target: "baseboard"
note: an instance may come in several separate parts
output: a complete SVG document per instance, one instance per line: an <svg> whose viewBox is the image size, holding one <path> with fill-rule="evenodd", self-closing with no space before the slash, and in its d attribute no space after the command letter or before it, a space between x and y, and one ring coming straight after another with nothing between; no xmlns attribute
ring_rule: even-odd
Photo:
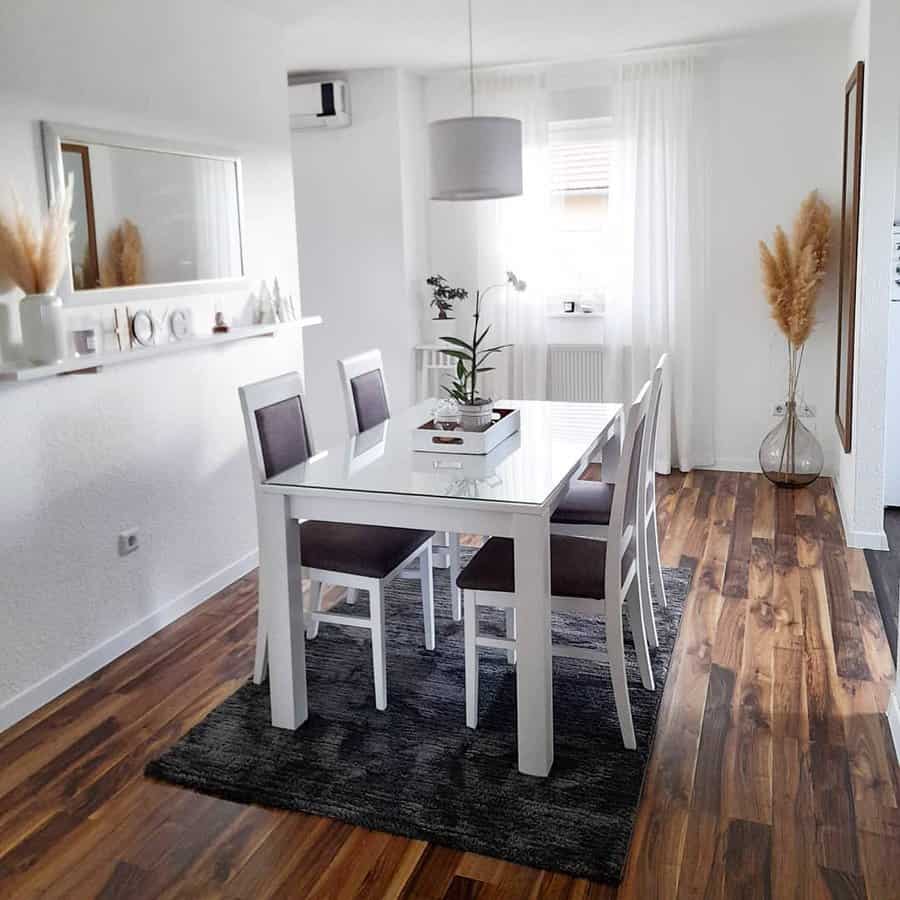
<svg viewBox="0 0 900 900"><path fill-rule="evenodd" d="M883 530L879 531L872 531L850 530L845 528L845 534L847 546L854 549L889 550L889 545L886 534Z"/></svg>
<svg viewBox="0 0 900 900"><path fill-rule="evenodd" d="M42 680L0 705L0 733L63 693L208 599L258 566L258 550L254 550L210 576L142 619L73 660Z"/></svg>
<svg viewBox="0 0 900 900"><path fill-rule="evenodd" d="M847 546L855 549L888 550L889 546L887 536L883 528L879 531L864 531L848 528L848 520L845 514L840 479L836 475L833 479L834 487L834 493L843 527Z"/></svg>
<svg viewBox="0 0 900 900"><path fill-rule="evenodd" d="M895 754L900 765L900 697L897 696L900 691L900 681L897 685L890 695L887 712L889 727L893 740Z"/></svg>
<svg viewBox="0 0 900 900"><path fill-rule="evenodd" d="M696 468L707 470L713 470L733 472L760 473L761 471L758 459L755 455L751 457L728 457L716 459L714 463L709 465L699 466ZM834 478L834 474L830 468L826 466L822 473L821 477Z"/></svg>
<svg viewBox="0 0 900 900"><path fill-rule="evenodd" d="M758 461L755 457L750 458L722 458L716 459L714 463L709 465L699 466L696 468L707 470L718 471L758 473L760 469Z"/></svg>

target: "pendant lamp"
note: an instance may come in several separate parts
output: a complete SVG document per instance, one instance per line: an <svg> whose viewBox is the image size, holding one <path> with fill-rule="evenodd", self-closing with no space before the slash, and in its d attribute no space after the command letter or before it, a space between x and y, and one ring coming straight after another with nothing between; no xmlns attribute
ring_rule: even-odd
<svg viewBox="0 0 900 900"><path fill-rule="evenodd" d="M464 201L510 197L522 194L522 121L513 118L475 115L475 100L472 25L472 4L468 1L470 107L472 115L435 121L429 124L431 198L435 200Z"/></svg>

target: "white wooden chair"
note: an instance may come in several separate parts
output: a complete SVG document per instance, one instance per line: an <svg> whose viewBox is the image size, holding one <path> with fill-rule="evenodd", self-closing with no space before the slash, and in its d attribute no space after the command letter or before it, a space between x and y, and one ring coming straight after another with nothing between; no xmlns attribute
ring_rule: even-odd
<svg viewBox="0 0 900 900"><path fill-rule="evenodd" d="M371 632L376 708L385 710L387 703L384 596L385 587L416 561L421 582L426 649L435 649L435 634L431 548L433 532L417 530L305 520L300 524L301 564L310 584L311 602L303 614L308 640L316 637L320 623L342 624L366 629ZM266 479L312 458L315 454L302 400L303 382L298 372L281 376L239 388L256 494ZM369 617L326 611L322 607L322 585L338 585L354 591L365 590L369 593ZM259 684L265 677L267 666L267 643L264 613L262 609L257 634L254 678Z"/></svg>
<svg viewBox="0 0 900 900"><path fill-rule="evenodd" d="M662 572L658 541L656 482L656 453L662 392L664 387L668 365L668 354L662 354L653 374L650 405L648 416L648 435L642 455L642 470L644 478L641 488L641 500L643 505L639 520L641 524L639 551L639 575L643 594L646 598L645 611L649 609L652 616L651 585L655 588L656 596L663 608L668 607ZM654 624L651 637L655 640L652 646L658 646Z"/></svg>
<svg viewBox="0 0 900 900"><path fill-rule="evenodd" d="M607 651L554 644L553 655L608 662L623 741L628 750L636 747L626 675L623 621L623 611L627 609L643 685L648 691L655 688L651 666L636 572L637 534L633 525L642 480L640 467L643 435L647 422L650 386L648 381L629 409L622 456L620 486L613 496L606 541L555 534L550 535L552 608L582 613L591 618L605 617ZM505 538L490 538L460 574L459 582L464 598L466 689L466 717L469 728L478 727L478 648L486 648L516 652L514 542ZM479 634L477 608L483 606L507 609L506 638Z"/></svg>
<svg viewBox="0 0 900 900"><path fill-rule="evenodd" d="M379 350L374 349L337 361L343 389L348 426L351 436L356 436L378 426L390 418L390 407L382 357ZM435 565L450 570L452 620L459 621L462 615L462 604L461 595L456 583L460 570L459 535L438 531L433 546ZM348 592L348 602L353 603L356 598Z"/></svg>
<svg viewBox="0 0 900 900"><path fill-rule="evenodd" d="M652 599L651 582L661 606L667 606L659 554L656 509L655 472L655 456L658 432L660 403L668 357L665 353L660 359L652 376L647 421L641 448L640 470L643 474L636 514L635 526L638 534L637 553L639 590L646 623L648 640L651 647L657 647L658 643ZM614 472L603 481L574 480L551 517L551 533L603 540L607 538L613 498L618 477Z"/></svg>

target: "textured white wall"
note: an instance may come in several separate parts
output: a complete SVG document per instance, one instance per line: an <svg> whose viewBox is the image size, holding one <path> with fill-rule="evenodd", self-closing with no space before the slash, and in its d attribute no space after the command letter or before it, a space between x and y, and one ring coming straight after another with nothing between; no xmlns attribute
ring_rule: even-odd
<svg viewBox="0 0 900 900"><path fill-rule="evenodd" d="M900 507L900 302L892 302L889 309L889 344L887 362L888 367L885 415L885 505ZM900 225L900 152L898 152L898 163L896 179L897 187L895 201L894 222ZM900 274L893 272L891 278L899 278Z"/></svg>
<svg viewBox="0 0 900 900"><path fill-rule="evenodd" d="M352 122L348 128L293 132L292 143L298 239L304 251L301 278L305 315L323 314L325 323L307 344L307 404L317 447L323 449L343 439L348 432L336 360L374 347L382 350L391 402L398 409L413 400L413 347L417 340L417 310L413 290L414 272L421 266L413 260L419 242L412 217L416 208L404 187L404 179L415 176L424 163L416 158L422 145L408 129L423 129L413 84L406 81L410 77L393 69L351 71L348 77Z"/></svg>
<svg viewBox="0 0 900 900"><path fill-rule="evenodd" d="M303 367L301 342L294 334L112 368L100 374L60 378L0 391L0 729L211 590L253 564L256 536L250 475L236 389L239 384ZM41 208L43 175L37 122L48 119L235 148L243 158L248 272L254 283L277 275L287 290L297 295L297 255L282 49L277 29L214 0L139 2L135 0L86 0L76 3L29 0L29 4L5 4L0 35L0 179L11 181L32 211ZM139 526L142 546L138 553L119 559L116 543L119 530ZM245 304L247 291L213 298L236 314ZM15 295L7 294L0 309L15 312ZM197 303L208 315L210 299Z"/></svg>
<svg viewBox="0 0 900 900"><path fill-rule="evenodd" d="M761 285L757 242L762 238L770 244L777 224L789 231L801 201L810 190L818 188L838 218L841 200L842 92L845 73L846 27L825 26L786 30L724 45L715 52L718 74L717 111L714 126L712 216L710 263L715 324L710 334L715 353L715 441L717 466L758 472L757 451L763 437L776 421L772 414L774 404L786 398L787 351L784 338L771 319ZM833 473L837 461L832 439L837 278L836 226L831 271L819 295L816 327L807 344L800 386L801 396L815 409L816 417L804 421L816 432L826 452L826 470Z"/></svg>
<svg viewBox="0 0 900 900"><path fill-rule="evenodd" d="M900 59L895 49L900 41L900 8L895 0L861 0L854 19L845 58L846 74L859 59L866 63L863 116L863 148L857 280L853 445L849 455L839 449L838 494L848 541L852 546L887 549L883 526L884 488L885 473L884 462L890 307L889 294L891 226L895 211L897 168Z"/></svg>

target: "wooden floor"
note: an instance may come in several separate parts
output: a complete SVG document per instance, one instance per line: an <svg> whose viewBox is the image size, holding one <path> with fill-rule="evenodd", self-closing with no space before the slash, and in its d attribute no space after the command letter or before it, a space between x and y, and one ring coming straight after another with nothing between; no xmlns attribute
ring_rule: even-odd
<svg viewBox="0 0 900 900"><path fill-rule="evenodd" d="M624 882L618 890L305 815L232 804L147 780L141 775L145 761L174 741L247 678L252 667L256 589L255 576L243 579L0 737L0 897L234 897L621 898L900 898L900 779L882 712L894 673L862 554L845 549L830 482L795 492L777 492L757 475L699 472L659 479L659 518L664 566L691 565L695 574L668 683Z"/></svg>

